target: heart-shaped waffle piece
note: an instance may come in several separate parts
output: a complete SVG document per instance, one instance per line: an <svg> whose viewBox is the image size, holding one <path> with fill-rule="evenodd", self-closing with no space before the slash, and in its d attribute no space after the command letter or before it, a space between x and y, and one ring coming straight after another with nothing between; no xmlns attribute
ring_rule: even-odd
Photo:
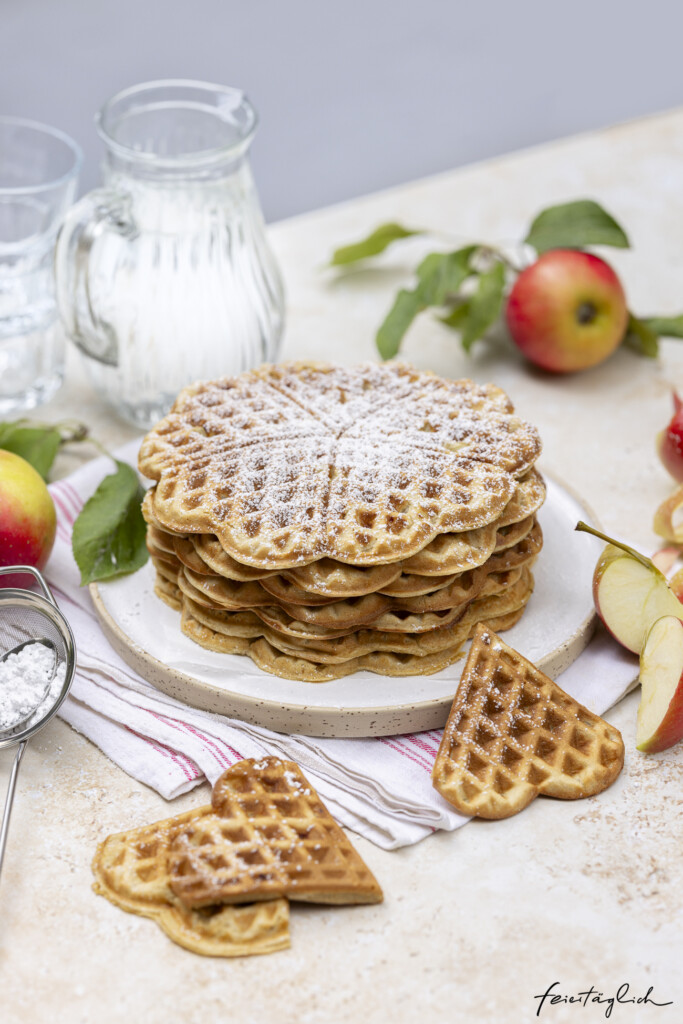
<svg viewBox="0 0 683 1024"><path fill-rule="evenodd" d="M447 722L432 773L434 787L461 813L491 819L505 818L522 810L539 794L565 799L576 799L600 793L614 781L623 767L624 747L620 732L565 693L558 685L484 625L478 625Z"/></svg>
<svg viewBox="0 0 683 1024"><path fill-rule="evenodd" d="M171 889L186 906L199 907L220 903L239 903L285 896L295 900L333 904L376 903L384 898L379 884L295 763L268 756L259 761L248 759L231 766L216 782L212 799L214 814L193 820L175 834L169 847L168 864Z"/></svg>
<svg viewBox="0 0 683 1024"><path fill-rule="evenodd" d="M196 953L209 956L229 957L268 953L289 947L288 902L282 899L241 906L216 906L198 910L185 907L171 892L166 866L166 856L170 839L175 830L213 814L210 805L156 823L109 836L99 844L92 866L95 877L94 890L124 910L153 919L174 942Z"/></svg>

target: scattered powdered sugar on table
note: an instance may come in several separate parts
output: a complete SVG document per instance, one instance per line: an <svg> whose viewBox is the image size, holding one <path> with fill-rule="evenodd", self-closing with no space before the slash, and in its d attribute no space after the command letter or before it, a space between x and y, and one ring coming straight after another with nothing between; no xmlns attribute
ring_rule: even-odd
<svg viewBox="0 0 683 1024"><path fill-rule="evenodd" d="M0 731L10 730L20 723L28 727L44 715L56 701L64 683L66 667L64 663L58 666L52 678L55 654L44 644L36 641L11 654L0 662ZM45 688L51 678L49 689L45 694ZM30 720L23 722L30 713Z"/></svg>

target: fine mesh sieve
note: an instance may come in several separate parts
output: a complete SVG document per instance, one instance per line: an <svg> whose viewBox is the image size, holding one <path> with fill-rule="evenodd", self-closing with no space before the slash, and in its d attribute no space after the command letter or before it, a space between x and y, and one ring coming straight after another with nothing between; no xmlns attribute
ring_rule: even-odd
<svg viewBox="0 0 683 1024"><path fill-rule="evenodd" d="M53 700L47 699L31 717L21 725L0 732L0 749L18 744L8 787L0 834L0 871L2 866L10 817L20 762L29 739L54 716L67 695L74 675L76 655L74 639L70 626L59 609L49 587L39 571L30 566L0 567L0 575L27 573L33 576L42 590L42 594L18 588L0 588L0 659L22 643L33 640L47 642L55 651L55 674L64 673L64 678Z"/></svg>

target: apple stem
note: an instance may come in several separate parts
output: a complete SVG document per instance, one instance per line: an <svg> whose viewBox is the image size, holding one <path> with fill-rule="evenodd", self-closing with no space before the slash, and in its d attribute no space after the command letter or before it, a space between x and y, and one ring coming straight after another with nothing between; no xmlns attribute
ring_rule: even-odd
<svg viewBox="0 0 683 1024"><path fill-rule="evenodd" d="M579 532L585 532L597 537L607 543L617 547L624 551L648 568L658 571L651 560L626 544L612 538L582 521L579 521L574 529Z"/></svg>
<svg viewBox="0 0 683 1024"><path fill-rule="evenodd" d="M683 407L683 402L679 396L675 388L672 391L672 395L674 407L674 412L676 416L680 412Z"/></svg>

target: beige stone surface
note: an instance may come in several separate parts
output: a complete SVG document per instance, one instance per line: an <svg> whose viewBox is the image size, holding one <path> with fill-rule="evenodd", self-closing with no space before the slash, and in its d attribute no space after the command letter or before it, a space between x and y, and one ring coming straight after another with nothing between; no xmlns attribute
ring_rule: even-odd
<svg viewBox="0 0 683 1024"><path fill-rule="evenodd" d="M30 745L22 769L0 894L0 1021L4 1024L109 1024L115 1022L311 1024L357 1021L468 1021L519 1024L536 1019L536 996L557 980L557 992L572 996L592 986L607 997L628 982L629 995L676 1001L673 1007L617 1005L609 1019L619 1022L683 1021L682 937L683 903L683 746L646 758L633 747L637 694L632 694L607 716L625 734L626 771L606 794L573 804L539 798L519 816L504 822L475 822L453 834L439 833L415 847L388 854L357 838L358 848L386 890L383 906L354 908L294 907L291 950L265 958L229 961L202 959L173 946L150 921L127 915L91 893L89 864L98 838L169 814L169 804L122 772L62 722L53 722ZM548 203L581 196L597 197L627 226L634 250L610 254L637 314L683 312L683 110L519 154L277 224L271 234L288 283L289 319L283 356L351 361L373 357L373 334L398 286L410 280L410 269L428 246L415 238L368 268L337 277L322 268L331 250L391 218L457 238L510 241L521 238L534 212ZM453 334L425 315L406 338L405 357L443 374L495 380L509 391L522 414L538 424L545 442L544 462L584 496L606 527L650 548L652 514L672 485L654 454L654 436L669 418L668 387L683 384L683 343L664 341L661 359L652 363L624 350L592 372L554 379L527 368L502 336L478 346L471 360L463 355ZM46 419L78 415L109 445L135 435L95 400L72 353L67 387L42 414ZM540 1021L604 1021L606 1006L544 1005ZM204 786L172 804L179 811L206 801ZM90 452L84 449L60 459L59 472L67 472ZM11 757L0 753L0 784L7 781Z"/></svg>

